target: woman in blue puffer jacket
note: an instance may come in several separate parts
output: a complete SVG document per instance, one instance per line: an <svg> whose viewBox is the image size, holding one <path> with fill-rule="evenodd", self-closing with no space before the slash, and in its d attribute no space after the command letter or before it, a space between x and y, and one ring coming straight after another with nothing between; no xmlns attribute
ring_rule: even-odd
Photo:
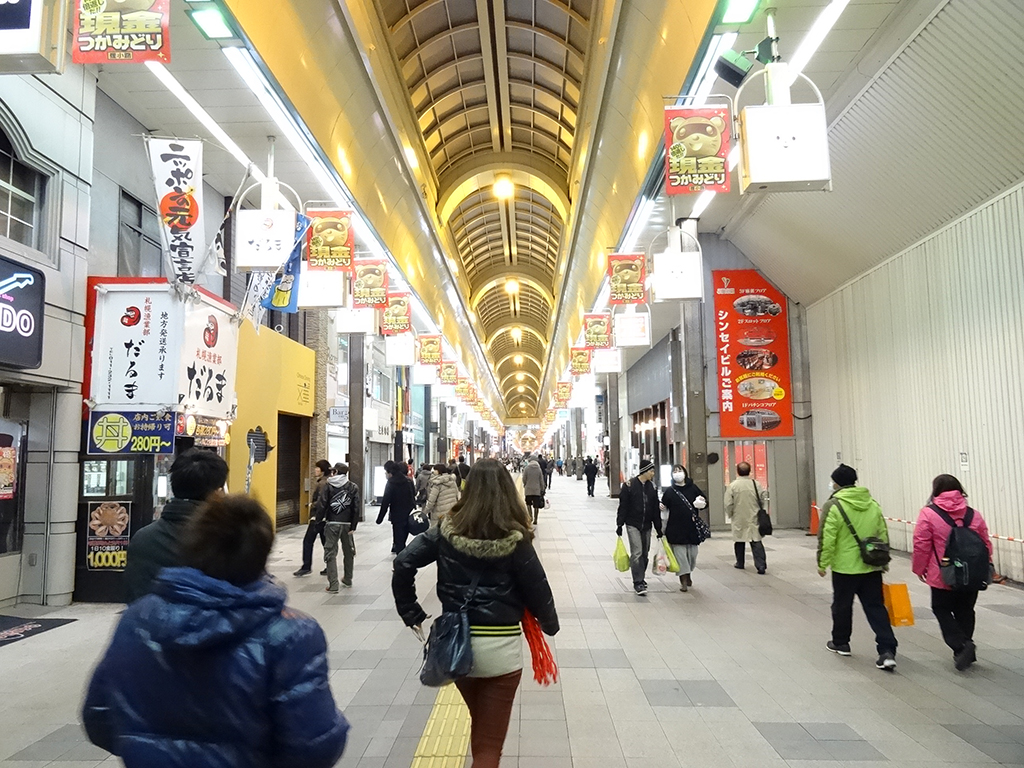
<svg viewBox="0 0 1024 768"><path fill-rule="evenodd" d="M264 574L273 539L272 525L266 511L254 499L238 495L213 498L190 522L181 546L188 567L163 569L156 580L154 593L132 603L122 615L109 648L95 671L84 704L83 721L91 742L121 757L127 768L328 768L336 763L344 748L349 725L335 705L329 685L325 635L313 618L285 606L286 591Z"/></svg>

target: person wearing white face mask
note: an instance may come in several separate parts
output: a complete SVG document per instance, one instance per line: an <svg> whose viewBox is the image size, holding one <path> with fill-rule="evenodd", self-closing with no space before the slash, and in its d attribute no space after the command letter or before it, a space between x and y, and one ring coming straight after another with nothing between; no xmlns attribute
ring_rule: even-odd
<svg viewBox="0 0 1024 768"><path fill-rule="evenodd" d="M665 532L665 536L679 564L680 591L687 592L692 585L692 572L695 567L699 545L711 535L706 522L700 516L700 511L707 507L706 495L690 478L684 466L676 463L672 473L673 485L663 493L661 503L669 511Z"/></svg>

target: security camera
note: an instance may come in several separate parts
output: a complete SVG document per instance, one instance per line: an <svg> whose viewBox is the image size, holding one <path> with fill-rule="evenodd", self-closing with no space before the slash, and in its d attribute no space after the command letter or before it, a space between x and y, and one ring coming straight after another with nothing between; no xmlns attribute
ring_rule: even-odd
<svg viewBox="0 0 1024 768"><path fill-rule="evenodd" d="M714 66L715 73L732 86L738 88L749 73L753 65L743 53L730 50L719 57Z"/></svg>

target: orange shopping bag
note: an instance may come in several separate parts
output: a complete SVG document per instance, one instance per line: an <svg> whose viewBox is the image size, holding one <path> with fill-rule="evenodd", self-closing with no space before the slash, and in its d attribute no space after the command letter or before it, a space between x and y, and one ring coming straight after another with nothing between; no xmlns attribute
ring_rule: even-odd
<svg viewBox="0 0 1024 768"><path fill-rule="evenodd" d="M907 585L903 583L883 583L883 598L892 626L913 626L915 622Z"/></svg>

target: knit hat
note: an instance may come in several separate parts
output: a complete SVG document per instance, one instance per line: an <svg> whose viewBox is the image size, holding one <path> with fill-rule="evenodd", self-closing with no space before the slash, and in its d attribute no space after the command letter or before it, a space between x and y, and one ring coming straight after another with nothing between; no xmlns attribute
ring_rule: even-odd
<svg viewBox="0 0 1024 768"><path fill-rule="evenodd" d="M855 469L845 464L841 464L831 473L831 478L837 487L846 487L853 486L857 482L858 476Z"/></svg>
<svg viewBox="0 0 1024 768"><path fill-rule="evenodd" d="M655 466L653 460L647 459L641 462L639 470L637 475L642 475L650 471L654 470Z"/></svg>

